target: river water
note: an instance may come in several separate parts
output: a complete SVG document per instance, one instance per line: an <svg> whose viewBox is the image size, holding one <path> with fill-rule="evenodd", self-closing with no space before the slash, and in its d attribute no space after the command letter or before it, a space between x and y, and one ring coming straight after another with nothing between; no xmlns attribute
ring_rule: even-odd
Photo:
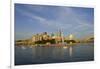
<svg viewBox="0 0 100 69"><path fill-rule="evenodd" d="M84 44L80 43L82 44L77 44L73 46L69 46L65 47L61 46L63 47L50 46L52 47L48 46L50 47L41 47L39 46L35 47L19 46L15 46L15 65L24 65L33 64L37 64L52 63L58 63L69 62L84 61L90 61L94 60L94 44L92 43L82 43Z"/></svg>

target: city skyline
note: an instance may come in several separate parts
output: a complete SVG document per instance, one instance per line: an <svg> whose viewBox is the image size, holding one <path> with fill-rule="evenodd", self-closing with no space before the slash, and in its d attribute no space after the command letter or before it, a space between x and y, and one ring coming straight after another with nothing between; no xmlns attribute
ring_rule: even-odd
<svg viewBox="0 0 100 69"><path fill-rule="evenodd" d="M78 38L90 35L94 35L94 10L93 8L89 8L75 7L60 6L56 6L42 5L37 5L21 4L15 4L15 40L20 39L25 39L29 38L34 34L38 33L47 32L50 34L51 33L57 32L58 29L62 29L64 33L64 35L68 35L72 34L76 36Z"/></svg>

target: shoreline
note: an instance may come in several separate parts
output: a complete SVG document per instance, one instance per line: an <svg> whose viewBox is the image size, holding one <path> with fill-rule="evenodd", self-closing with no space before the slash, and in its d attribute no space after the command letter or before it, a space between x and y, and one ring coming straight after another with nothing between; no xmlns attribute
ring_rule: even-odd
<svg viewBox="0 0 100 69"><path fill-rule="evenodd" d="M72 43L70 44L52 44L46 45L48 44L43 44L31 45L14 45L18 47L24 47L22 46L27 47L63 47L72 46L80 44L95 44L93 43Z"/></svg>

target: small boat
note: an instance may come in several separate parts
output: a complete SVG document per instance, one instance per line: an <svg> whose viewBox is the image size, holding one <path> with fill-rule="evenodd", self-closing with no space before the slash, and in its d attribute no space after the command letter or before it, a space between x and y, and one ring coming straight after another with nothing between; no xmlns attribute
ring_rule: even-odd
<svg viewBox="0 0 100 69"><path fill-rule="evenodd" d="M26 49L24 46L20 47L24 50Z"/></svg>
<svg viewBox="0 0 100 69"><path fill-rule="evenodd" d="M69 47L65 46L63 48L65 49Z"/></svg>

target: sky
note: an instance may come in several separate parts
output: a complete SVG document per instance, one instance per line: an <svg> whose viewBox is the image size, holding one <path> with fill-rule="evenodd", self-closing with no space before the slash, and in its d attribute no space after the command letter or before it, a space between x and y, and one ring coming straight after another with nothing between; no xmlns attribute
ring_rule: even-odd
<svg viewBox="0 0 100 69"><path fill-rule="evenodd" d="M92 8L81 7L77 7L61 6L56 6L44 5L40 5L24 4L15 4L15 15L14 13L15 17L15 40L23 39L27 39L32 37L33 34L41 33L43 32L54 33L58 31L58 29L61 29L63 31L64 35L65 36L69 36L67 35L73 34L76 38L80 38L92 35L94 35L94 9Z"/></svg>

